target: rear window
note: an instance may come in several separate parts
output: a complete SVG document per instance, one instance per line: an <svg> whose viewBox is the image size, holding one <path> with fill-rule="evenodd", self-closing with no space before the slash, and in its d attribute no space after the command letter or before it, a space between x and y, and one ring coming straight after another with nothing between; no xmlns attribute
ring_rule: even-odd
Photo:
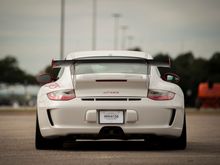
<svg viewBox="0 0 220 165"><path fill-rule="evenodd" d="M84 74L101 73L119 73L136 74L147 74L147 65L144 63L79 63L77 64L76 62L75 69L75 74Z"/></svg>

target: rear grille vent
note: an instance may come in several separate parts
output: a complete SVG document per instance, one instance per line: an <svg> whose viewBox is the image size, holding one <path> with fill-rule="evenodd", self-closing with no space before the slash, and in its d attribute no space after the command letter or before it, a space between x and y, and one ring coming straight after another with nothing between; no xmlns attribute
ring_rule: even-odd
<svg viewBox="0 0 220 165"><path fill-rule="evenodd" d="M140 98L130 98L127 100L132 101L140 101L142 99Z"/></svg>
<svg viewBox="0 0 220 165"><path fill-rule="evenodd" d="M169 124L171 126L174 120L176 112L176 109L172 109L172 111L171 116Z"/></svg>
<svg viewBox="0 0 220 165"><path fill-rule="evenodd" d="M99 101L127 101L127 98L97 98L94 100Z"/></svg>
<svg viewBox="0 0 220 165"><path fill-rule="evenodd" d="M127 80L125 79L104 79L102 80L101 78L100 80L96 80L96 82L127 82Z"/></svg>
<svg viewBox="0 0 220 165"><path fill-rule="evenodd" d="M47 108L47 113L49 121L52 126L54 126L54 124L51 116L51 112L50 111L52 110L48 109Z"/></svg>
<svg viewBox="0 0 220 165"><path fill-rule="evenodd" d="M85 101L141 101L141 98L83 98L80 100Z"/></svg>
<svg viewBox="0 0 220 165"><path fill-rule="evenodd" d="M94 98L83 98L80 100L85 101L94 101Z"/></svg>

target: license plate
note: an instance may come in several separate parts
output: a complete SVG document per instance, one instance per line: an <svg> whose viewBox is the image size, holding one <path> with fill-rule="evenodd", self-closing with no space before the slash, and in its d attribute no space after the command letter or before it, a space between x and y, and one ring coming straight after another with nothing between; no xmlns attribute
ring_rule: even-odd
<svg viewBox="0 0 220 165"><path fill-rule="evenodd" d="M100 111L99 118L100 125L101 124L123 124L124 122L124 112L122 111L114 111L107 110L103 111Z"/></svg>

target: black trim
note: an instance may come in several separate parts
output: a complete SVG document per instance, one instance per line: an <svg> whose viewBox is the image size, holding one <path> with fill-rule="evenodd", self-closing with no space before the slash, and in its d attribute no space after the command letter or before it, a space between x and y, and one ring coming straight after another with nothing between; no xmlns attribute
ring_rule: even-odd
<svg viewBox="0 0 220 165"><path fill-rule="evenodd" d="M141 101L141 98L130 98L127 100L132 101Z"/></svg>
<svg viewBox="0 0 220 165"><path fill-rule="evenodd" d="M108 98L81 98L82 101L141 101L141 98L112 98L106 97Z"/></svg>
<svg viewBox="0 0 220 165"><path fill-rule="evenodd" d="M169 126L171 126L174 120L176 112L176 109L172 109L172 112L169 124Z"/></svg>
<svg viewBox="0 0 220 165"><path fill-rule="evenodd" d="M96 98L96 101L127 101L127 98Z"/></svg>
<svg viewBox="0 0 220 165"><path fill-rule="evenodd" d="M127 82L127 80L125 79L98 79L100 80L96 80L96 82Z"/></svg>
<svg viewBox="0 0 220 165"><path fill-rule="evenodd" d="M50 111L52 110L48 109L47 108L47 113L49 121L52 126L54 126L54 124L51 116L51 112Z"/></svg>
<svg viewBox="0 0 220 165"><path fill-rule="evenodd" d="M85 101L94 101L94 98L83 98L80 100Z"/></svg>
<svg viewBox="0 0 220 165"><path fill-rule="evenodd" d="M75 58L77 59L67 60L53 60L52 63L52 67L54 68L64 66L73 65L77 63L104 63L102 62L109 63L141 63L145 64L154 65L160 67L170 67L170 59L168 62L153 60L155 59L149 59L137 57L119 56L93 56L93 57Z"/></svg>

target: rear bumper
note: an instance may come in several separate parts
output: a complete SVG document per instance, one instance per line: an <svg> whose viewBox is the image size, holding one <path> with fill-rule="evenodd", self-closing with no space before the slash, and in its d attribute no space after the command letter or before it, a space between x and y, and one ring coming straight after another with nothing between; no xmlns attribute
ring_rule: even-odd
<svg viewBox="0 0 220 165"><path fill-rule="evenodd" d="M79 98L66 102L62 102L50 101L48 99L48 104L45 106L38 105L38 116L40 128L42 136L46 137L63 136L74 136L77 138L81 138L85 137L89 138L102 138L102 136L100 137L100 131L105 127L116 127L121 128L124 135L124 137L132 138L141 137L146 135L166 136L179 137L181 134L183 125L184 117L184 107L179 100L175 100L181 98L176 98L170 101L162 101L160 102L151 100L147 98L143 98L139 101L95 101L83 101ZM106 110L124 110L124 124L99 124L99 109Z"/></svg>
<svg viewBox="0 0 220 165"><path fill-rule="evenodd" d="M131 128L132 129L127 129L127 128L120 126L116 126L122 128L123 132L119 134L108 134L110 135L102 134L100 133L102 128L107 126L102 126L104 127L99 127L91 129L71 128L45 128L41 129L41 131L44 136L45 137L49 138L58 137L71 137L75 139L135 139L144 138L150 136L156 136L175 137L179 137L183 129L179 128L170 128L172 127L166 128L141 128L135 129L135 131Z"/></svg>

